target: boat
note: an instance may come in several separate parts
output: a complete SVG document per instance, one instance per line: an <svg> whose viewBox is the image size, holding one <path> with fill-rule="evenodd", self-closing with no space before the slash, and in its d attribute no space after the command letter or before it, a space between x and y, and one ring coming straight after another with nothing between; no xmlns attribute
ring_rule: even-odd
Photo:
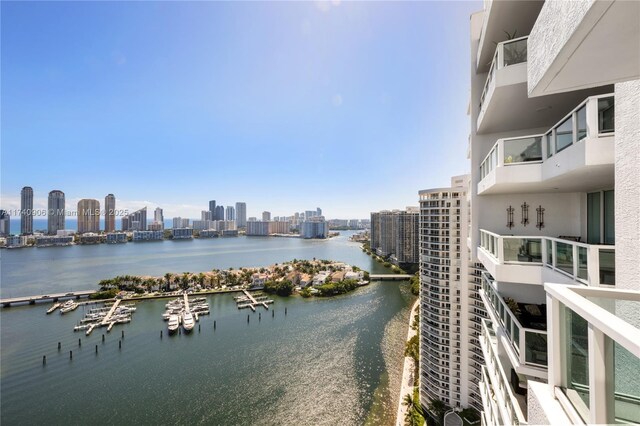
<svg viewBox="0 0 640 426"><path fill-rule="evenodd" d="M174 333L178 330L179 326L179 316L174 314L170 316L168 324L168 330L170 334Z"/></svg>
<svg viewBox="0 0 640 426"><path fill-rule="evenodd" d="M183 315L183 328L184 328L186 332L190 332L194 327L195 323L193 315L190 311L185 311Z"/></svg>
<svg viewBox="0 0 640 426"><path fill-rule="evenodd" d="M70 312L74 310L78 307L78 304L73 301L74 300L69 300L62 305L60 309L60 313L63 314Z"/></svg>
<svg viewBox="0 0 640 426"><path fill-rule="evenodd" d="M63 304L60 303L56 303L45 313L50 314L53 312Z"/></svg>

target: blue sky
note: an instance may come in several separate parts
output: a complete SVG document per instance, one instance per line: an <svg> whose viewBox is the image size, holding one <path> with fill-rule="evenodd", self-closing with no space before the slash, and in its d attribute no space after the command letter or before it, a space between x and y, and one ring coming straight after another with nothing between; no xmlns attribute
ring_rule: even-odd
<svg viewBox="0 0 640 426"><path fill-rule="evenodd" d="M0 208L18 208L20 187L27 185L34 187L36 207L45 202L50 189L64 190L69 208L80 198L103 198L114 192L120 208L163 207L166 215L198 216L212 198L225 205L245 200L250 217L268 209L278 216L321 207L329 218L368 217L370 211L417 205L417 190L448 185L450 176L467 172L466 147L469 123L466 115L469 81L469 14L482 8L480 2L279 3L135 2L1 2L2 175Z"/></svg>

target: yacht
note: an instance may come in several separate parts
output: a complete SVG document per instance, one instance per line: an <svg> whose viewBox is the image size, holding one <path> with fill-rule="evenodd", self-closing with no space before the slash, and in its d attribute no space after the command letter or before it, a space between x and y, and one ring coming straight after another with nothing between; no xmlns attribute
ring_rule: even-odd
<svg viewBox="0 0 640 426"><path fill-rule="evenodd" d="M193 315L190 311L185 311L183 315L183 326L186 332L190 332L194 327L195 323Z"/></svg>
<svg viewBox="0 0 640 426"><path fill-rule="evenodd" d="M63 314L75 310L78 306L79 305L72 300L69 300L63 304L60 308L60 313Z"/></svg>
<svg viewBox="0 0 640 426"><path fill-rule="evenodd" d="M171 315L169 319L168 326L168 330L170 334L174 333L178 330L179 326L179 319L178 315Z"/></svg>

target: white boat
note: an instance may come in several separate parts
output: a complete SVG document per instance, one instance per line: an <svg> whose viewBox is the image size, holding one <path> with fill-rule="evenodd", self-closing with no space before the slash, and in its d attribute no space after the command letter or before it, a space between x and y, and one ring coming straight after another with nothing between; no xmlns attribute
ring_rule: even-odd
<svg viewBox="0 0 640 426"><path fill-rule="evenodd" d="M168 326L168 330L170 334L174 333L178 330L179 326L179 316L177 315L171 315L169 319Z"/></svg>
<svg viewBox="0 0 640 426"><path fill-rule="evenodd" d="M69 300L62 305L60 309L60 313L63 314L70 312L74 310L78 307L78 304L73 301L74 300Z"/></svg>
<svg viewBox="0 0 640 426"><path fill-rule="evenodd" d="M194 327L195 323L193 315L190 311L185 311L183 315L183 328L184 328L186 332L190 332Z"/></svg>

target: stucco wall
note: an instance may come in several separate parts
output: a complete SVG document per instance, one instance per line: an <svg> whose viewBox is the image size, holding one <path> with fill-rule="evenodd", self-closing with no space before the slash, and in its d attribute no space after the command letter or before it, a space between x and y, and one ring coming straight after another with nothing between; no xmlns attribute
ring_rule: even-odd
<svg viewBox="0 0 640 426"><path fill-rule="evenodd" d="M615 191L616 287L628 289L640 290L640 80L615 84L616 106L615 104Z"/></svg>
<svg viewBox="0 0 640 426"><path fill-rule="evenodd" d="M573 0L571 1L546 1L528 39L528 90L530 94L532 89L536 86L553 61L564 46L591 7L595 0Z"/></svg>

